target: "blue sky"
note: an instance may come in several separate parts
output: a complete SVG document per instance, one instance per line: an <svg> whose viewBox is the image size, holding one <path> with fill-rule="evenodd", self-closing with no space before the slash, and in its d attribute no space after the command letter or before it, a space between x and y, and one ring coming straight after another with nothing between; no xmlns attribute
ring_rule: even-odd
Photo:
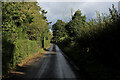
<svg viewBox="0 0 120 80"><path fill-rule="evenodd" d="M39 2L39 4L41 8L46 10L48 13L46 15L49 22L52 22L51 26L52 25L59 19L63 20L63 21L67 22L71 20L71 7L73 11L73 14L76 10L80 9L78 10L81 10L83 15L86 14L87 18L87 21L92 18L96 18L96 11L99 11L101 13L107 13L108 15L109 11L108 9L112 7L112 4L114 4L116 9L118 9L118 2Z"/></svg>

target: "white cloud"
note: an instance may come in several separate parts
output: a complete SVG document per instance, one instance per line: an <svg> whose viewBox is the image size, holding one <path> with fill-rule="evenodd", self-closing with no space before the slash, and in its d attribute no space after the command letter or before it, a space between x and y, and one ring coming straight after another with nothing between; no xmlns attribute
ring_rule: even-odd
<svg viewBox="0 0 120 80"><path fill-rule="evenodd" d="M87 20L91 18L95 18L96 16L95 11L96 13L96 10L100 12L101 13L107 13L108 15L109 11L108 8L111 8L111 6L113 3L111 2L99 2L101 3L97 2L90 2L92 3L86 2L40 2L39 5L40 3L40 8L41 6L43 10L44 9L48 11L47 15L46 16L48 17L48 21L51 22L52 20L53 24L52 22L53 25L57 20L58 19L60 19L64 21L64 19L67 23L70 19L71 17L71 8L73 8L73 12L74 12L79 9L81 10L83 15L86 14L87 16ZM118 8L118 6L117 1L115 4L114 2L116 8Z"/></svg>
<svg viewBox="0 0 120 80"><path fill-rule="evenodd" d="M39 2L119 2L120 0L36 0Z"/></svg>

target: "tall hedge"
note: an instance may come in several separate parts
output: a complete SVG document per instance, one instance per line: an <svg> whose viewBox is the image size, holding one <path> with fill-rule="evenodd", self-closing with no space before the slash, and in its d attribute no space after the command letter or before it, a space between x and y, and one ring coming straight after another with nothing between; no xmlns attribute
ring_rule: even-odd
<svg viewBox="0 0 120 80"><path fill-rule="evenodd" d="M69 22L67 24L65 27L67 31L65 32L69 35L64 40L57 42L57 43L64 53L72 60L73 60L76 65L80 68L81 72L86 73L84 74L87 79L85 80L90 80L88 79L95 80L118 80L120 79L119 74L120 76L120 68L119 70L120 64L120 49L119 51L120 40L119 35L120 37L120 16L118 16L118 11L114 8L114 4L112 8L113 9L109 9L110 14L101 14L97 12L97 19L91 19L90 21L86 22L84 16L81 16L81 12L79 10L75 12L79 15L75 15L74 13L73 19ZM74 34L74 36L71 36L71 34ZM77 24L75 26L75 23L79 23ZM59 40L59 39L60 38L56 39Z"/></svg>
<svg viewBox="0 0 120 80"><path fill-rule="evenodd" d="M49 27L48 27L50 23L49 23L45 14L47 14L47 11L43 10L38 4L37 2L2 2L2 55L3 67L2 65L3 70L2 70L4 75L6 73L12 68L16 67L17 64L22 63L22 60L26 59L26 58L35 53L40 52L45 48L50 45L50 40L52 36L51 32L49 31ZM44 38L47 38L47 40L42 39ZM45 44L44 48L43 45L44 44ZM43 42L44 40L44 43Z"/></svg>

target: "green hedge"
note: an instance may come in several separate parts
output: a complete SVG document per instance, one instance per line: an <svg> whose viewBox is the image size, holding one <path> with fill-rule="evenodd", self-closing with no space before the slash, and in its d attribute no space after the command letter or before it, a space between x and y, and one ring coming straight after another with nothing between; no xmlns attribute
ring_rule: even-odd
<svg viewBox="0 0 120 80"><path fill-rule="evenodd" d="M44 48L47 48L50 44L50 40L45 40L44 43Z"/></svg>
<svg viewBox="0 0 120 80"><path fill-rule="evenodd" d="M3 74L10 70L10 68L16 67L17 64L22 63L22 59L23 60L35 53L40 52L44 51L43 50L41 47L41 42L40 41L36 41L24 40L19 40L14 43L10 43L9 41L3 40L2 44L3 43L4 44L2 49L3 53L2 51L3 56L2 54L3 58L3 66L2 64L3 68Z"/></svg>
<svg viewBox="0 0 120 80"><path fill-rule="evenodd" d="M14 59L13 57L14 61L13 63L15 67L16 64L23 62L21 61L26 58L27 57L28 57L34 53L41 52L42 47L41 49L40 44L38 41L22 40L18 40L15 44Z"/></svg>

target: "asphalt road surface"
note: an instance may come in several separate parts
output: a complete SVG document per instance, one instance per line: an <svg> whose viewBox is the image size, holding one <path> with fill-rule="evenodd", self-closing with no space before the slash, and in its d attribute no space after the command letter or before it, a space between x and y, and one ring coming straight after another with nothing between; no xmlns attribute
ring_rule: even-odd
<svg viewBox="0 0 120 80"><path fill-rule="evenodd" d="M75 80L76 77L75 74L67 61L64 56L63 56L61 51L57 45L52 45L49 50L50 51L48 51L44 54L45 58L45 59L42 64L41 67L38 72L35 78L39 79L42 78L65 78L63 79L67 78L71 78Z"/></svg>

